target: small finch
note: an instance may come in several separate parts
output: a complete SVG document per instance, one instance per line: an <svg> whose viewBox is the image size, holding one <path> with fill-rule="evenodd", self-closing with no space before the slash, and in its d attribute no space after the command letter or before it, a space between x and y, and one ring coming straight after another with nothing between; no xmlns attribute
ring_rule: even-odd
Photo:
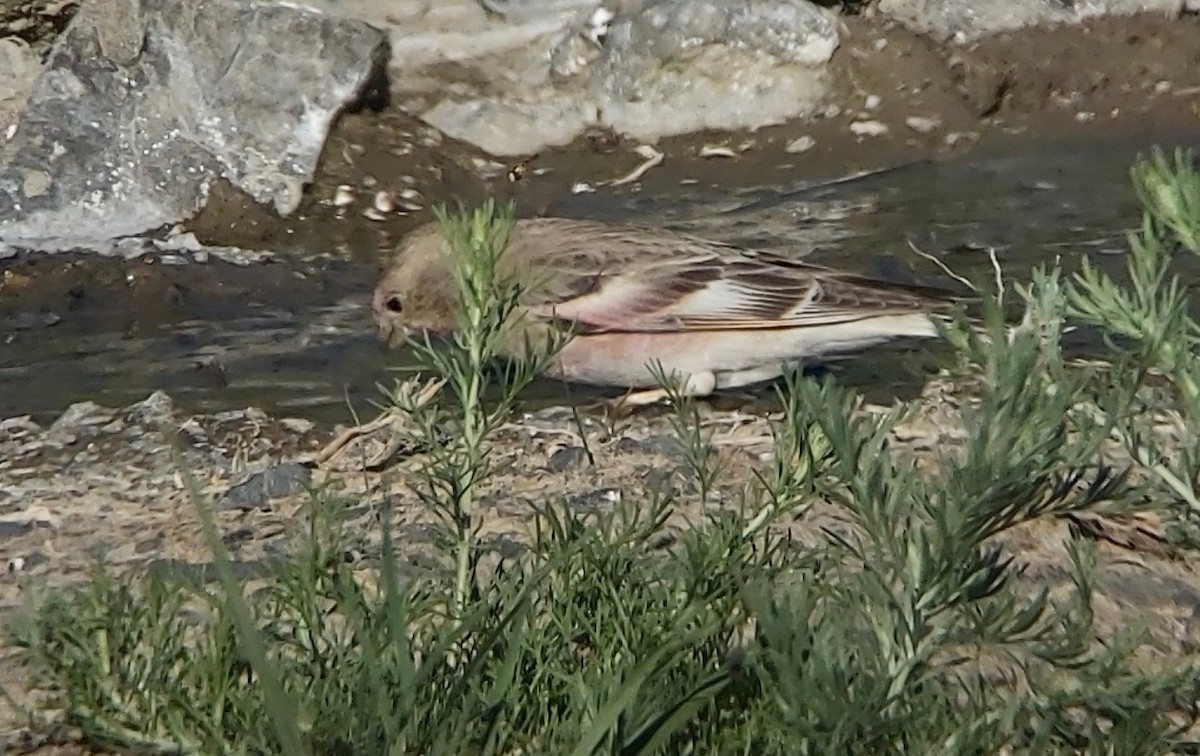
<svg viewBox="0 0 1200 756"><path fill-rule="evenodd" d="M512 276L522 284L517 329L533 338L556 322L572 325L572 335L546 373L554 378L600 386L643 389L657 386L656 369L681 381L684 392L697 396L774 379L806 359L858 350L899 337L935 337L938 333L931 316L950 309L956 297L939 289L882 282L847 272L811 265L771 252L749 250L678 233L590 221L549 218L516 221L498 265L498 276ZM373 311L382 339L391 347L415 331L448 336L457 324L458 300L450 248L437 223L430 223L409 234L374 292Z"/></svg>

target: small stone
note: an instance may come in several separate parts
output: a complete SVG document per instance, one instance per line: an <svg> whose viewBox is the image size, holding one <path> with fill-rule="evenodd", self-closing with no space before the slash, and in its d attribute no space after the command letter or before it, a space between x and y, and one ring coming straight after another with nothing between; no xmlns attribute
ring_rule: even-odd
<svg viewBox="0 0 1200 756"><path fill-rule="evenodd" d="M866 97L865 102L865 106L867 110L874 110L878 108L882 101L882 99L879 95L871 94Z"/></svg>
<svg viewBox="0 0 1200 756"><path fill-rule="evenodd" d="M153 392L148 398L125 409L125 413L130 422L146 425L154 425L165 421L169 421L175 410L172 399L162 390Z"/></svg>
<svg viewBox="0 0 1200 756"><path fill-rule="evenodd" d="M312 431L315 425L312 421L300 418L284 418L279 421L281 426L289 432L298 435L305 435Z"/></svg>
<svg viewBox="0 0 1200 756"><path fill-rule="evenodd" d="M1079 112L1075 114L1075 121L1082 123L1087 123L1093 121L1097 115L1094 112L1086 111Z"/></svg>
<svg viewBox="0 0 1200 756"><path fill-rule="evenodd" d="M1172 82L1165 80L1160 80L1154 84L1154 92L1157 94L1164 94L1170 92L1172 88Z"/></svg>
<svg viewBox="0 0 1200 756"><path fill-rule="evenodd" d="M221 504L226 507L246 510L264 508L270 500L299 492L311 485L312 474L310 469L297 463L283 463L254 474L241 483L231 487L221 499Z"/></svg>
<svg viewBox="0 0 1200 756"><path fill-rule="evenodd" d="M921 134L927 134L938 128L941 124L940 120L936 118L920 116L911 116L905 119L905 124L911 129Z"/></svg>
<svg viewBox="0 0 1200 756"><path fill-rule="evenodd" d="M568 446L553 453L548 460L546 467L552 472L560 473L577 467L585 463L589 457L582 446Z"/></svg>
<svg viewBox="0 0 1200 756"><path fill-rule="evenodd" d="M871 120L869 121L856 121L850 124L850 131L857 136L862 136L877 137L887 134L889 130L888 126L880 121Z"/></svg>
<svg viewBox="0 0 1200 756"><path fill-rule="evenodd" d="M815 139L809 135L804 135L788 142L785 146L785 151L791 154L802 153L812 149L815 145Z"/></svg>
<svg viewBox="0 0 1200 756"><path fill-rule="evenodd" d="M374 208L379 212L384 214L393 212L396 208L395 198L393 192L382 190L377 192L374 197Z"/></svg>
<svg viewBox="0 0 1200 756"><path fill-rule="evenodd" d="M32 170L25 173L22 189L25 196L30 198L40 196L46 192L50 187L51 183L51 179L49 175L41 171Z"/></svg>
<svg viewBox="0 0 1200 756"><path fill-rule="evenodd" d="M181 232L176 234L172 234L163 245L163 248L175 251L200 251L203 246L198 239L194 232Z"/></svg>
<svg viewBox="0 0 1200 756"><path fill-rule="evenodd" d="M23 415L6 419L0 422L0 439L7 440L15 440L41 431L41 427L37 423L33 421L30 415Z"/></svg>
<svg viewBox="0 0 1200 756"><path fill-rule="evenodd" d="M343 184L336 187L332 200L332 204L338 208L344 208L353 204L356 197L356 192L353 186Z"/></svg>
<svg viewBox="0 0 1200 756"><path fill-rule="evenodd" d="M66 409L52 424L48 430L49 434L64 431L73 431L83 427L105 424L110 421L114 413L109 409L90 401L74 403Z"/></svg>

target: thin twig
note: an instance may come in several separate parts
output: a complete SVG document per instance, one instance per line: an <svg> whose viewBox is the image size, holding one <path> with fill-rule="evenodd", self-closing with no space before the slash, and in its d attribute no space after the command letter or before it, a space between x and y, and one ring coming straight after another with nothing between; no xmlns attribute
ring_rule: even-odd
<svg viewBox="0 0 1200 756"><path fill-rule="evenodd" d="M989 259L991 262L995 276L997 304L1002 307L1004 299L1004 291L1003 272L997 257L995 247L989 245L988 250Z"/></svg>
<svg viewBox="0 0 1200 756"><path fill-rule="evenodd" d="M972 284L969 280L962 276L953 272L946 264L936 257L919 249L910 239L908 243L913 252L937 265L940 269L952 278L966 286L974 292L978 292L978 288Z"/></svg>
<svg viewBox="0 0 1200 756"><path fill-rule="evenodd" d="M648 170L661 164L665 158L664 153L648 145L640 145L635 151L646 160L623 177L607 182L608 186L618 186L634 182L640 179Z"/></svg>

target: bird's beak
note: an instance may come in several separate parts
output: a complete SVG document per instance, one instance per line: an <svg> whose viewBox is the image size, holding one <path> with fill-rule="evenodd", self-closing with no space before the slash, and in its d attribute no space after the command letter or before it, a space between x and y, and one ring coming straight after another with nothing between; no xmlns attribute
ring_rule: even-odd
<svg viewBox="0 0 1200 756"><path fill-rule="evenodd" d="M379 323L379 334L381 342L386 349L394 348L404 343L408 334L405 328L383 318Z"/></svg>

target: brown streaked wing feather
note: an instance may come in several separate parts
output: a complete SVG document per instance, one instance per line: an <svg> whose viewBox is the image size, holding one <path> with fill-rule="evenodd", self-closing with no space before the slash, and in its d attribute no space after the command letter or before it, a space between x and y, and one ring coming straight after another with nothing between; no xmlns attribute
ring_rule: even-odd
<svg viewBox="0 0 1200 756"><path fill-rule="evenodd" d="M534 310L543 315L571 321L588 331L671 331L811 327L849 322L886 315L919 313L942 308L951 301L944 291L920 287L896 285L809 265L774 255L758 253L732 254L725 250L721 255L708 255L652 265L615 275L593 274L586 278L576 277L573 294L551 299Z"/></svg>

